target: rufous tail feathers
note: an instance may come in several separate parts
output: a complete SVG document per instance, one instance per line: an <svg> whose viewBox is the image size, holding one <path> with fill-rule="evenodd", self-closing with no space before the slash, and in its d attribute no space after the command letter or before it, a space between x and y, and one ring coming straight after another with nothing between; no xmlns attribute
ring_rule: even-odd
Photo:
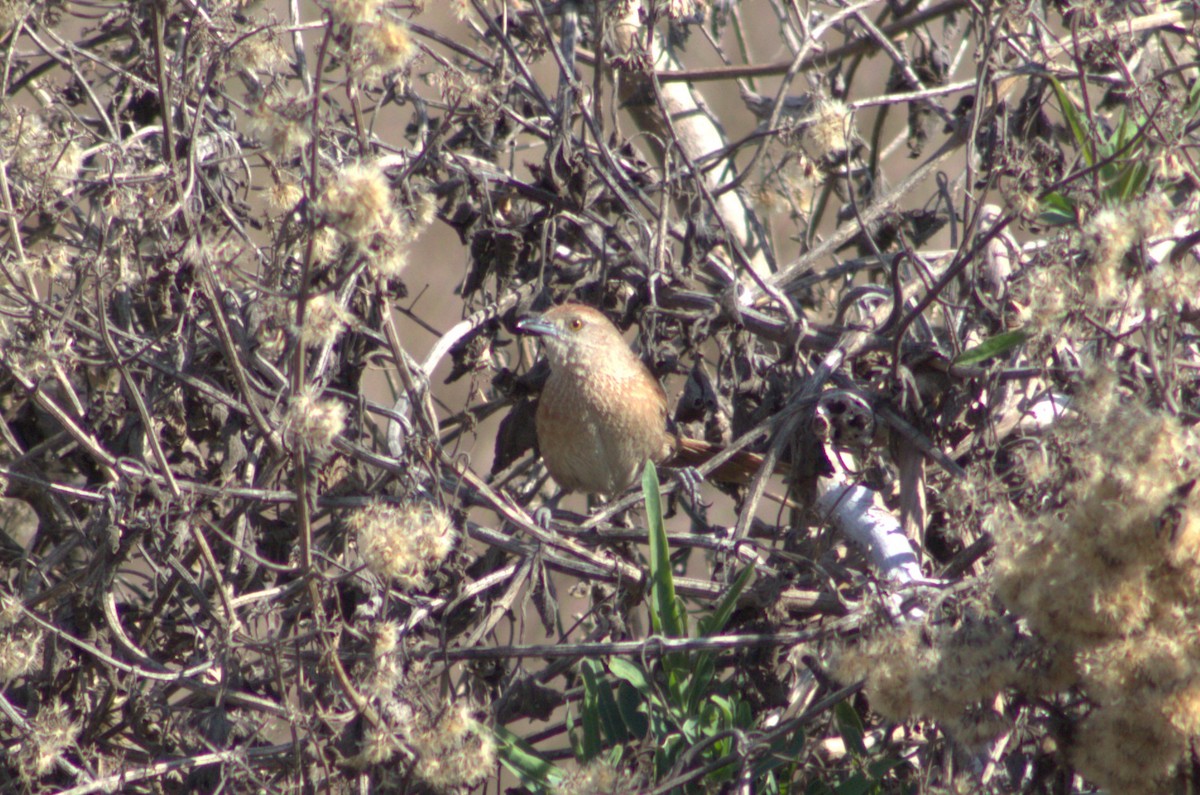
<svg viewBox="0 0 1200 795"><path fill-rule="evenodd" d="M719 465L716 469L707 475L708 480L737 485L745 485L750 483L764 464L764 455L741 449L733 457ZM679 436L676 441L674 454L664 463L668 466L679 468L686 467L698 468L723 451L723 446L702 440ZM776 462L775 474L787 474L789 470L788 466L781 462Z"/></svg>

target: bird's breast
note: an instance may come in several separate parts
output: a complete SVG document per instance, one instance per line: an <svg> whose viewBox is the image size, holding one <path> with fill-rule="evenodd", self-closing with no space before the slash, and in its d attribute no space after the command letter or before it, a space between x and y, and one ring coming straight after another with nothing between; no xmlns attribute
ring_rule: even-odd
<svg viewBox="0 0 1200 795"><path fill-rule="evenodd" d="M632 377L604 370L568 366L553 371L543 390L536 417L539 446L542 456L552 476L564 488L592 493L617 494L635 480L647 459L662 461L667 445L665 394L648 372L635 372Z"/></svg>

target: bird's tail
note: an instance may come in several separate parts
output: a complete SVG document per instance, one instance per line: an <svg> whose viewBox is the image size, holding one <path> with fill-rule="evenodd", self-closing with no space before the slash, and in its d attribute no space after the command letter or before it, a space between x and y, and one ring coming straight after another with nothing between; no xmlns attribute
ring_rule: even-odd
<svg viewBox="0 0 1200 795"><path fill-rule="evenodd" d="M709 480L737 485L749 484L764 464L764 455L741 449L728 460L720 464L707 476ZM698 468L723 451L723 446L702 440L679 436L677 438L673 455L665 462L667 466L680 468L685 467ZM789 468L783 462L776 462L775 474L787 474Z"/></svg>

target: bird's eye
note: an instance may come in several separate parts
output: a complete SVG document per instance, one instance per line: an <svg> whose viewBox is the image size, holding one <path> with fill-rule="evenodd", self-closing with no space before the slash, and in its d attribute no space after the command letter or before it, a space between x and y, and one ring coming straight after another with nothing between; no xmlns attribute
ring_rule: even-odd
<svg viewBox="0 0 1200 795"><path fill-rule="evenodd" d="M583 320L579 318L573 318L569 323L569 327L572 331L576 331L580 330L583 326Z"/></svg>

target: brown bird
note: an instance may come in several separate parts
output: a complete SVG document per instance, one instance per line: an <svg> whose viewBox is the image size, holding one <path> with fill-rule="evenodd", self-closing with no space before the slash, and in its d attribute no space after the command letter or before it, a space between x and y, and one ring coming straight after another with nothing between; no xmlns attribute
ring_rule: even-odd
<svg viewBox="0 0 1200 795"><path fill-rule="evenodd" d="M721 450L709 442L681 437L667 427L667 394L642 361L631 351L618 330L602 313L585 305L570 303L519 320L517 329L543 338L551 371L542 391L536 413L536 430L541 455L552 477L563 489L614 496L638 479L646 461L681 467L699 466ZM713 472L714 479L745 483L761 465L761 457L747 451Z"/></svg>

